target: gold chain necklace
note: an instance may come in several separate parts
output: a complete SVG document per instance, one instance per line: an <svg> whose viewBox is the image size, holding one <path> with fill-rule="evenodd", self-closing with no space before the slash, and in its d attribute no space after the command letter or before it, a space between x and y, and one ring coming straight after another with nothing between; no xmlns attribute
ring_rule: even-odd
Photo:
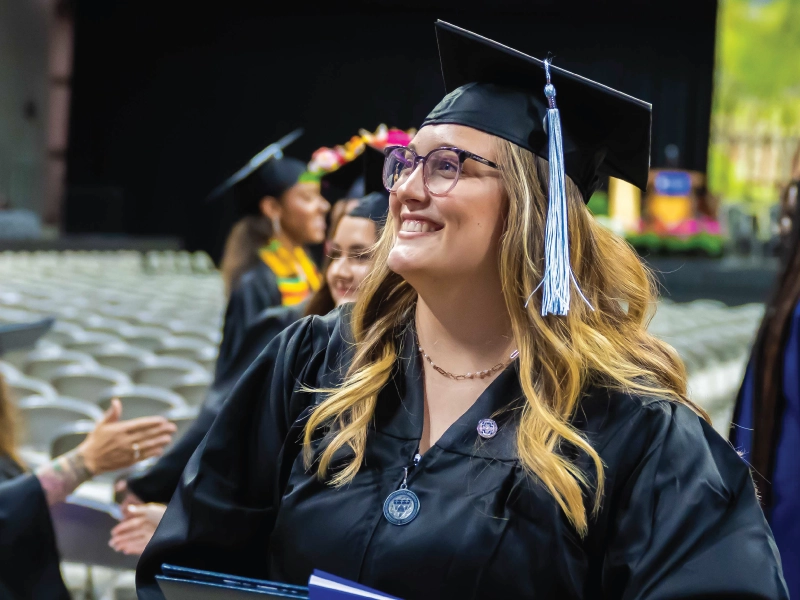
<svg viewBox="0 0 800 600"><path fill-rule="evenodd" d="M458 381L477 378L484 379L491 376L497 372L503 370L512 362L516 359L519 354L518 350L514 350L507 361L499 363L488 369L476 372L459 375L454 374L447 371L435 364L429 356L425 352L423 348L418 344L419 351L430 364L433 369L442 375L451 379Z"/></svg>

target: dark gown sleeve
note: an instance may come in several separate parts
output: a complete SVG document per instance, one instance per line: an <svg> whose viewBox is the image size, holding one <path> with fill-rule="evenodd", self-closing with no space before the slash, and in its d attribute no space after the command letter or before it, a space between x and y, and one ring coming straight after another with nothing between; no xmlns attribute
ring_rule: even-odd
<svg viewBox="0 0 800 600"><path fill-rule="evenodd" d="M242 276L238 284L232 291L226 309L223 327L223 334L216 366L215 377L227 370L237 354L240 347L245 341L247 329L263 310L275 306L280 306L282 301L275 275L267 265L260 263Z"/></svg>
<svg viewBox="0 0 800 600"><path fill-rule="evenodd" d="M38 599L69 600L70 596L61 577L55 537L46 500L38 479L34 474L28 474L0 483L0 597L4 600L23 600Z"/></svg>
<svg viewBox="0 0 800 600"><path fill-rule="evenodd" d="M274 307L264 310L247 330L244 340L234 358L228 362L224 370L217 369L217 373L199 415L182 437L150 468L129 478L127 484L129 489L144 502L168 503L178 485L180 477L190 458L205 436L219 413L225 400L230 394L232 389L247 369L270 342L282 331L301 317L301 309L297 307Z"/></svg>
<svg viewBox="0 0 800 600"><path fill-rule="evenodd" d="M686 406L657 400L639 410L639 416L626 425L636 430L632 437L620 436L616 453L637 457L630 469L622 469L622 480L614 482L615 491L605 500L612 506L605 546L602 578L604 590L602 597L630 600L639 599L722 598L788 599L777 548L759 504L748 467L728 443ZM619 457L603 456L607 463L615 463Z"/></svg>
<svg viewBox="0 0 800 600"><path fill-rule="evenodd" d="M0 455L0 484L6 481L17 477L23 474L22 468L8 455Z"/></svg>
<svg viewBox="0 0 800 600"><path fill-rule="evenodd" d="M296 423L313 399L312 394L302 391L301 387L318 385L318 374L327 368L330 339L336 335L337 315L332 313L326 317L310 317L294 324L273 340L237 384L206 437L191 458L157 531L141 558L137 571L137 588L140 600L163 599L154 578L163 562L248 576L262 576L267 570L267 549L282 495L281 483L300 449L299 440L303 429Z"/></svg>

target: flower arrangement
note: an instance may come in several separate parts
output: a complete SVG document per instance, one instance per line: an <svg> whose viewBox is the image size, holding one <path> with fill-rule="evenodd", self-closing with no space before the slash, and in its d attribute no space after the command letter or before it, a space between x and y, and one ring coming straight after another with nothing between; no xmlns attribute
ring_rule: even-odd
<svg viewBox="0 0 800 600"><path fill-rule="evenodd" d="M313 153L307 169L308 174L318 178L335 171L354 160L363 153L367 146L381 151L386 147L392 145L407 145L416 132L412 129L407 131L394 128L389 128L384 124L380 124L374 133L364 129L342 145L338 145L332 148L326 147L321 147Z"/></svg>

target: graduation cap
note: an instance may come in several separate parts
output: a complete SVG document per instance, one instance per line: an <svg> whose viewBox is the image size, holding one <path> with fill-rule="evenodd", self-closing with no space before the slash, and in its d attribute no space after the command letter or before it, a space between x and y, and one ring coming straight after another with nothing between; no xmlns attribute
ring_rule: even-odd
<svg viewBox="0 0 800 600"><path fill-rule="evenodd" d="M259 204L261 199L266 196L280 197L283 193L298 182L306 171L306 163L297 159L283 156L283 151L303 134L303 129L298 128L265 148L247 162L248 163L214 189L208 197L209 201L217 199L230 190L234 190L239 214L256 214L260 212Z"/></svg>
<svg viewBox="0 0 800 600"><path fill-rule="evenodd" d="M52 317L34 322L8 324L0 326L0 355L13 351L26 349L34 347L37 341L50 330L56 320Z"/></svg>
<svg viewBox="0 0 800 600"><path fill-rule="evenodd" d="M566 315L569 309L570 286L574 279L569 262L565 176L570 176L587 202L598 185L601 175L619 178L644 189L647 184L650 156L651 105L603 85L554 66L549 58L543 61L445 22L436 21L436 29L441 65L447 94L426 118L422 126L447 123L464 125L503 138L549 161L550 179L545 237L545 273L540 285L543 289L542 314Z"/></svg>
<svg viewBox="0 0 800 600"><path fill-rule="evenodd" d="M385 225L389 208L389 194L383 183L383 171L384 157L383 153L369 145L368 148L362 155L364 188L362 196L357 204L348 214L349 216L369 219L376 223L379 230Z"/></svg>
<svg viewBox="0 0 800 600"><path fill-rule="evenodd" d="M358 198L364 195L364 162L363 157L366 152L365 150L355 159L343 165L334 171L324 174L321 178L322 195L331 203L344 199L354 198Z"/></svg>
<svg viewBox="0 0 800 600"><path fill-rule="evenodd" d="M384 155L379 151L367 145L358 157L334 171L322 176L322 186L323 194L331 203L341 199L360 198L372 193L387 193L383 183L383 173Z"/></svg>
<svg viewBox="0 0 800 600"><path fill-rule="evenodd" d="M374 222L379 229L383 227L387 218L389 207L389 196L385 192L375 191L367 194L359 200L357 205L347 213L348 216L368 219Z"/></svg>

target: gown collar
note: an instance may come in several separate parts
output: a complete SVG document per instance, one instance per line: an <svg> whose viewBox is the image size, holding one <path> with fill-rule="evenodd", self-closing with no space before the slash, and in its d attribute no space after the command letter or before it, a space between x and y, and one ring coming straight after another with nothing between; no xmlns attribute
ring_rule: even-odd
<svg viewBox="0 0 800 600"><path fill-rule="evenodd" d="M522 404L523 397L518 376L518 361L514 362L498 375L467 411L450 426L430 450L444 451L503 460L516 460L516 417ZM398 359L392 377L382 391L376 412L376 428L380 433L404 440L419 440L422 434L424 415L424 399L422 359L417 348L415 330L412 323L398 337ZM477 434L478 421L493 418L498 423L498 434L486 441Z"/></svg>

